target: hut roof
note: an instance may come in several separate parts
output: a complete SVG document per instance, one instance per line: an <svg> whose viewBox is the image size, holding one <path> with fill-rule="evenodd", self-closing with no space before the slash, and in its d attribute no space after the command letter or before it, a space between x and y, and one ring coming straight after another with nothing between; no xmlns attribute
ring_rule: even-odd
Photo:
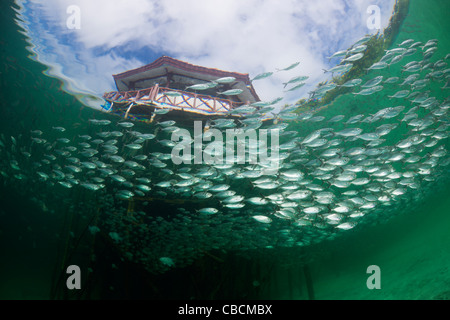
<svg viewBox="0 0 450 320"><path fill-rule="evenodd" d="M233 86L225 89L241 89L244 91L236 97L241 101L253 103L260 100L251 82L248 74L227 71L195 65L166 56L162 56L151 63L135 69L129 70L119 74L113 75L118 91L138 90L150 87L158 83L161 86L174 87L183 90L188 86L195 84L203 83L226 77L233 77L237 80L231 84Z"/></svg>

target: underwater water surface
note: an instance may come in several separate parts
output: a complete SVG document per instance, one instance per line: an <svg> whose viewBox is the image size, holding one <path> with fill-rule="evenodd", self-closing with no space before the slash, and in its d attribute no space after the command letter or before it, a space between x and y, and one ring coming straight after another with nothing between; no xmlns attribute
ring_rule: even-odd
<svg viewBox="0 0 450 320"><path fill-rule="evenodd" d="M260 127L281 129L282 166L277 174L264 174L264 166L174 165L170 163L170 133L174 124L150 124L127 120L83 106L76 98L62 90L60 80L44 76L45 67L28 57L27 43L14 22L15 14L10 1L2 2L2 24L0 84L1 117L0 236L0 299L103 299L107 298L192 299L450 299L450 187L448 69L450 42L447 1L428 1L412 1L389 50L379 55L388 65L380 69L366 70L357 76L362 80L340 92L328 102L286 107L276 120ZM66 267L73 263L82 269L82 290L75 291L66 289ZM381 288L369 289L367 267L379 266Z"/></svg>

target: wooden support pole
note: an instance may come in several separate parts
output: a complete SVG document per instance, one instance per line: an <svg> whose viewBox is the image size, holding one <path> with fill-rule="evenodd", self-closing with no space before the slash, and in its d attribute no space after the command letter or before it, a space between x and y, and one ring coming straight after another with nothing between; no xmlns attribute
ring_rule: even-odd
<svg viewBox="0 0 450 320"><path fill-rule="evenodd" d="M131 103L126 112L124 118L125 120L128 116L129 112L134 104L135 103Z"/></svg>
<svg viewBox="0 0 450 320"><path fill-rule="evenodd" d="M303 269L306 281L306 284L308 295L309 300L313 300L315 299L314 294L313 283L309 268L306 264L305 266L304 264Z"/></svg>

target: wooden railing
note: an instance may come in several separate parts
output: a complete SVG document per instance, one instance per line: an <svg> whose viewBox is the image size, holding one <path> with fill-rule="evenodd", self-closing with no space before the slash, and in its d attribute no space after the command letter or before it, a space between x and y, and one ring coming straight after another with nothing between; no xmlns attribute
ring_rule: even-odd
<svg viewBox="0 0 450 320"><path fill-rule="evenodd" d="M225 112L244 104L227 99L223 99L216 97L178 90L154 85L156 86L140 90L121 92L116 91L105 93L103 97L108 100L115 101L119 101L130 100L136 103L140 101L144 103L148 101L165 104L183 109L186 108L191 108L211 112Z"/></svg>

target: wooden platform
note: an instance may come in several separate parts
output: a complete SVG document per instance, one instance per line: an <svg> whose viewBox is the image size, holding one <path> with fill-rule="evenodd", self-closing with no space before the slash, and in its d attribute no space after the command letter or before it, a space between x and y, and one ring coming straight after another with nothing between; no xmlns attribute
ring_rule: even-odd
<svg viewBox="0 0 450 320"><path fill-rule="evenodd" d="M231 114L232 110L244 104L230 99L224 99L216 97L162 87L156 85L150 88L140 90L120 92L116 91L105 93L103 98L110 103L108 112L114 113L122 117L147 122L173 120L180 122L191 122L197 120L204 120L222 118L239 118L243 115ZM169 110L169 112L164 114L158 114L162 110Z"/></svg>

